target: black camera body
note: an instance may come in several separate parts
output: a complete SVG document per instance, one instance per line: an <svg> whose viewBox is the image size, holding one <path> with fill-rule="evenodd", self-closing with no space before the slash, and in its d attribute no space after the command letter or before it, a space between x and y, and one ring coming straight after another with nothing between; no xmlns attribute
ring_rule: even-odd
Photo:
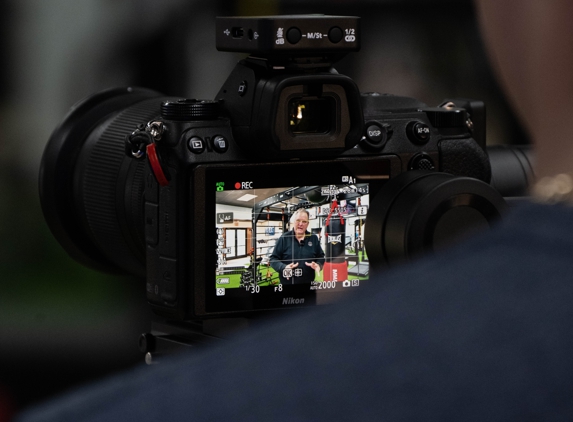
<svg viewBox="0 0 573 422"><path fill-rule="evenodd" d="M350 290L369 284L373 271L439 248L473 227L488 227L506 209L503 197L488 184L491 171L485 147L485 108L481 101L447 100L441 107L429 107L415 99L374 93L361 94L354 82L332 69L332 63L343 55L359 49L360 30L358 17L310 16L217 19L217 42L220 49L251 52L249 57L239 62L213 101L168 98L149 90L134 88L105 91L77 104L52 136L43 157L40 182L42 205L49 227L69 254L88 266L107 271L121 271L145 277L148 300L156 313L169 320L186 321L248 315L260 311L330 304ZM319 249L324 253L312 259L320 263L314 280L302 282L300 266L276 271L277 247L282 236L294 236L288 220L300 209L305 210L306 235L297 247Z"/></svg>

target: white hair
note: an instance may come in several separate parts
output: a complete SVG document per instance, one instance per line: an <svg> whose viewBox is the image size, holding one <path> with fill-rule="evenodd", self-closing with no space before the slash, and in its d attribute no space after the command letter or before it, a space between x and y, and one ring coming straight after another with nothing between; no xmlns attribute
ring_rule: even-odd
<svg viewBox="0 0 573 422"><path fill-rule="evenodd" d="M300 208L293 213L289 221L292 224L294 224L299 214L304 213L307 215L307 219L311 218L309 212L305 209L304 208Z"/></svg>

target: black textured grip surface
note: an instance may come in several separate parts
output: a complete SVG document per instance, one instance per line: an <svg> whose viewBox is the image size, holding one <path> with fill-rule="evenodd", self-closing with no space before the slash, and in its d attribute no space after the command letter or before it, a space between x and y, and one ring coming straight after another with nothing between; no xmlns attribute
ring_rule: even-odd
<svg viewBox="0 0 573 422"><path fill-rule="evenodd" d="M439 143L440 155L440 170L454 175L472 177L483 181L489 183L491 176L491 166L486 152L471 138L453 139L444 140Z"/></svg>

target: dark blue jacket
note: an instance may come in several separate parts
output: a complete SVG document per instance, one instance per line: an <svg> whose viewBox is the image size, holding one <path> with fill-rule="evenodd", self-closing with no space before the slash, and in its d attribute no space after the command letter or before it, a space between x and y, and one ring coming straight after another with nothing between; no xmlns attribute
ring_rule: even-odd
<svg viewBox="0 0 573 422"><path fill-rule="evenodd" d="M267 323L202 349L193 347L180 356L167 357L157 366L138 368L30 410L17 422L236 421L375 421L474 422L572 421L573 413L573 207L530 205L516 206L494 231L483 233L460 245L374 276L335 305L317 307L299 314L285 313L283 320L268 318Z"/></svg>
<svg viewBox="0 0 573 422"><path fill-rule="evenodd" d="M315 271L304 263L315 262L323 268L325 254L316 235L306 232L304 240L300 242L296 239L294 231L291 230L285 233L279 238L271 255L270 260L271 267L278 272L282 284L296 284L309 283L315 279ZM287 265L292 263L298 263L297 267L293 269L293 275L287 279L283 273Z"/></svg>

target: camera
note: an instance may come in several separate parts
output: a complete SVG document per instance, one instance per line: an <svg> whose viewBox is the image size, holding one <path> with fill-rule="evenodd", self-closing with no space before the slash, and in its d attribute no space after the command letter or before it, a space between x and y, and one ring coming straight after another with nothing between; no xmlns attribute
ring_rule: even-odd
<svg viewBox="0 0 573 422"><path fill-rule="evenodd" d="M507 208L503 196L488 184L492 172L485 146L485 106L480 100L448 99L435 108L412 98L374 93L361 93L353 80L334 71L333 64L347 53L359 51L361 38L359 17L303 15L292 16L216 18L217 49L250 54L238 63L213 100L171 98L143 88L119 88L98 93L76 104L52 135L44 152L40 174L40 194L44 215L54 235L71 257L97 270L133 274L146 279L147 298L155 314L174 324L257 314L263 311L298 308L332 303L349 292L372 283L372 275L383 268L444 247L471 230L489 227Z"/></svg>

